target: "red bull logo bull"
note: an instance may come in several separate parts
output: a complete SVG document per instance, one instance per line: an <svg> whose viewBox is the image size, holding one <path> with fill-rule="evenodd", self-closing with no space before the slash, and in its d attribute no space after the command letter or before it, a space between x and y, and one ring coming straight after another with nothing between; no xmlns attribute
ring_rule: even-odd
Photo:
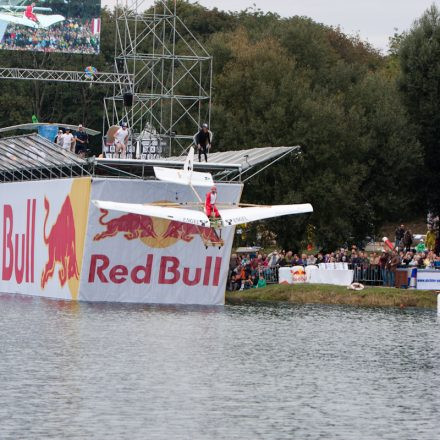
<svg viewBox="0 0 440 440"><path fill-rule="evenodd" d="M77 258L75 221L70 196L67 196L63 204L60 212L48 235L46 234L47 224L50 212L50 202L45 197L44 204L46 213L44 225L44 242L48 249L48 260L44 267L41 277L41 288L44 289L49 281L54 275L55 271L58 265L58 276L61 286L64 287L67 282L72 279L79 280L79 274Z"/></svg>
<svg viewBox="0 0 440 440"><path fill-rule="evenodd" d="M106 228L103 232L95 235L94 241L99 241L116 236L123 233L124 238L129 241L139 239L145 244L150 247L157 248L166 248L180 241L190 244L198 235L206 246L217 246L222 247L224 242L213 228L204 227L175 221L170 221L133 214L128 214L112 219L107 222L103 222L109 212L105 210L101 210L102 214L99 220L100 224Z"/></svg>
<svg viewBox="0 0 440 440"><path fill-rule="evenodd" d="M205 245L210 246L223 246L224 242L220 238L217 233L213 228L204 227L190 224L173 221L171 221L168 226L167 230L163 236L164 239L173 238L178 241L183 241L188 243L192 241L196 236L200 236Z"/></svg>
<svg viewBox="0 0 440 440"><path fill-rule="evenodd" d="M126 214L120 217L112 219L107 222L103 222L109 212L105 210L102 210L102 215L99 220L100 224L106 227L105 231L95 236L93 241L100 241L107 238L116 236L119 233L123 233L126 240L133 240L143 238L155 238L156 236L154 229L153 222L150 217L133 214Z"/></svg>

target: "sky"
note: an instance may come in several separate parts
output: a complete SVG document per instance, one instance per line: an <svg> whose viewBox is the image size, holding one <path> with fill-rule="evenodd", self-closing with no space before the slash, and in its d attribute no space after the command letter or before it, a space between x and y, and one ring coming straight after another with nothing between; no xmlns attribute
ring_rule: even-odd
<svg viewBox="0 0 440 440"><path fill-rule="evenodd" d="M216 7L221 10L232 11L242 10L246 8L256 7L266 12L275 12L284 17L297 15L309 17L318 22L334 26L340 25L344 32L350 34L359 34L365 40L385 53L388 47L388 38L394 34L396 27L400 32L410 29L415 19L419 18L428 7L432 4L434 0L220 0L199 0L198 2L204 6L211 8ZM113 6L117 0L102 0L104 5ZM147 7L154 2L144 0L143 2ZM440 0L435 2L440 5Z"/></svg>

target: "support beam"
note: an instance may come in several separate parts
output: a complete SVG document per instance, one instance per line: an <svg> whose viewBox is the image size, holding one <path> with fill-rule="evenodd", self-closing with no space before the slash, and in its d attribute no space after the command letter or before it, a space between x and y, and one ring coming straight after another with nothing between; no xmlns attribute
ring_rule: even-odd
<svg viewBox="0 0 440 440"><path fill-rule="evenodd" d="M64 71L50 70L32 69L10 68L0 68L0 79L23 80L50 81L56 82L75 83L103 84L110 85L131 85L132 81L132 75L115 73L103 73L99 72L94 75L93 79L88 78L85 72L77 71Z"/></svg>

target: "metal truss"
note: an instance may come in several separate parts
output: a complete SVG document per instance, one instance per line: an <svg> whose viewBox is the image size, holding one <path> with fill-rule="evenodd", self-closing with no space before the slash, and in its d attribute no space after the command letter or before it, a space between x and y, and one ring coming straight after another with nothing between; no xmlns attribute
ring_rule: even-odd
<svg viewBox="0 0 440 440"><path fill-rule="evenodd" d="M105 99L105 125L110 126L126 121L130 126L134 142L152 133L163 143L169 144L169 154L178 155L186 150L194 134L203 122L210 124L211 114L212 68L212 57L177 15L175 2L158 0L151 7L151 0L118 0L116 12L115 72L130 75L133 81L128 85L122 82L114 87L113 96ZM124 106L123 95L131 92L134 98L133 107Z"/></svg>
<svg viewBox="0 0 440 440"><path fill-rule="evenodd" d="M27 80L47 81L73 83L81 83L100 84L130 86L132 82L132 76L124 73L97 73L90 77L85 72L77 71L65 71L34 69L10 68L0 68L0 79Z"/></svg>

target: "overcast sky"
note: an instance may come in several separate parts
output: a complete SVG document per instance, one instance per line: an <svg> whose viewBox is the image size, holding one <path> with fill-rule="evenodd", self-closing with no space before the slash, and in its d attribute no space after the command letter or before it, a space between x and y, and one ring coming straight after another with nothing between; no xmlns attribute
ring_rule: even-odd
<svg viewBox="0 0 440 440"><path fill-rule="evenodd" d="M351 34L359 33L362 38L368 40L373 46L386 51L388 44L388 38L394 34L394 27L401 31L409 29L416 18L420 17L425 10L432 4L434 0L220 0L199 0L199 3L210 8L216 7L223 10L232 11L241 10L255 5L261 10L274 12L286 17L297 15L307 16L321 23L335 26L340 25L344 32ZM102 0L104 5L114 5L117 0ZM143 1L147 6L153 2ZM436 0L437 5L440 0Z"/></svg>

